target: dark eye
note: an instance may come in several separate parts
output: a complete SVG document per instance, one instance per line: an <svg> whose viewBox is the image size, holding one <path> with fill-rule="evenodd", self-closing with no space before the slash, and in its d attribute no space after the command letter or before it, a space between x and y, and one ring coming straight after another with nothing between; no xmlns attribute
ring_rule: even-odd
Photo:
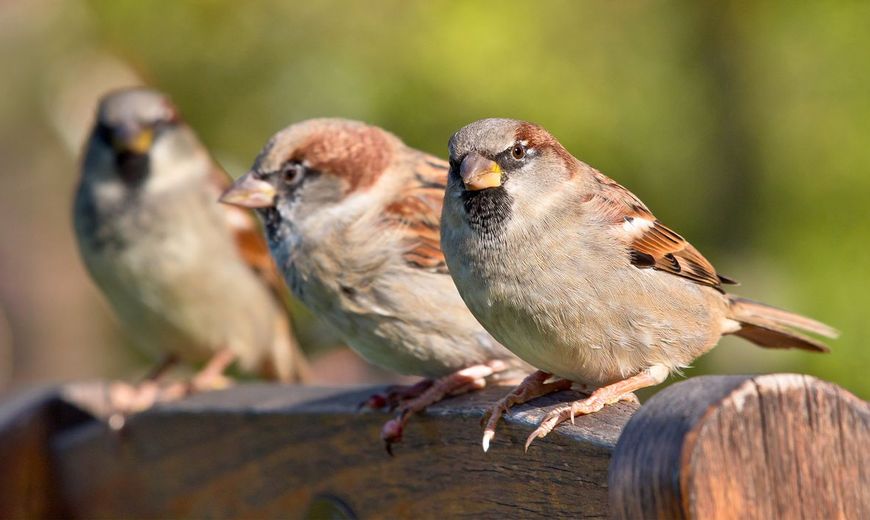
<svg viewBox="0 0 870 520"><path fill-rule="evenodd" d="M524 158L526 153L525 147L522 144L516 143L511 150L511 156L516 160L520 160Z"/></svg>
<svg viewBox="0 0 870 520"><path fill-rule="evenodd" d="M300 164L296 162L287 162L282 168L281 173L281 177L284 183L291 185L297 184L301 181L304 174L304 167Z"/></svg>

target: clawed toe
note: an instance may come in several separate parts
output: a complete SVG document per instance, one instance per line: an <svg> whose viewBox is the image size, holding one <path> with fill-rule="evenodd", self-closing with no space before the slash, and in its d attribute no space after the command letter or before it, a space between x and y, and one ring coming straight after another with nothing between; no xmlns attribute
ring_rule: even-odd
<svg viewBox="0 0 870 520"><path fill-rule="evenodd" d="M126 424L127 418L132 415L148 409L161 399L161 387L154 381L147 380L135 386L124 382L113 382L108 390L109 413L107 419L107 423L112 430L121 431Z"/></svg>
<svg viewBox="0 0 870 520"><path fill-rule="evenodd" d="M506 410L506 409L502 403L498 403L484 414L485 424L482 440L482 448L484 452L488 451L491 441L494 437L496 427L501 417Z"/></svg>
<svg viewBox="0 0 870 520"><path fill-rule="evenodd" d="M595 396L588 398L570 403L569 405L559 407L546 414L538 426L527 439L525 446L526 452L534 440L538 438L542 438L547 435L560 424L569 421L575 425L575 417L594 413L600 410L604 407L605 403Z"/></svg>
<svg viewBox="0 0 870 520"><path fill-rule="evenodd" d="M386 409L391 412L403 405L406 401L410 401L419 397L434 384L434 380L430 379L425 379L413 385L394 385L387 388L385 392L375 393L358 405L358 411L365 409L379 410Z"/></svg>
<svg viewBox="0 0 870 520"><path fill-rule="evenodd" d="M490 410L486 410L488 411L485 411L481 418L479 422L480 427L483 428L486 426L489 421L489 420L492 415L492 411Z"/></svg>
<svg viewBox="0 0 870 520"><path fill-rule="evenodd" d="M360 402L357 407L357 411L361 411L365 409L378 410L384 408L387 404L387 397L383 394L373 394L366 399Z"/></svg>
<svg viewBox="0 0 870 520"><path fill-rule="evenodd" d="M403 433L405 419L404 414L400 414L400 416L391 420L386 422L382 428L381 434L381 438L384 442L387 453L391 456L393 456L392 445L401 441Z"/></svg>
<svg viewBox="0 0 870 520"><path fill-rule="evenodd" d="M557 425L569 419L574 424L574 418L578 415L586 415L598 412L605 406L621 401L629 401L638 402L637 398L632 392L661 382L667 374L667 368L656 365L626 379L598 388L587 398L557 408L548 413L542 420L538 427L528 437L525 445L526 450L535 439L544 437L554 429Z"/></svg>
<svg viewBox="0 0 870 520"><path fill-rule="evenodd" d="M116 414L128 415L142 411L150 407L158 400L160 393L160 388L158 384L150 381L148 381L135 386L122 382L112 383L108 391L108 398L112 412Z"/></svg>
<svg viewBox="0 0 870 520"><path fill-rule="evenodd" d="M496 427L501 417L513 406L527 402L532 399L557 391L569 389L571 385L570 380L558 379L549 383L545 382L551 377L551 373L538 371L529 375L507 395L491 407L484 415L481 422L486 424L483 435L482 444L484 452L488 451L491 441L494 437Z"/></svg>
<svg viewBox="0 0 870 520"><path fill-rule="evenodd" d="M538 438L542 438L549 434L557 425L568 420L570 417L573 422L573 402L572 405L557 408L548 413L541 421L538 426L527 438L524 448L527 451L532 442Z"/></svg>
<svg viewBox="0 0 870 520"><path fill-rule="evenodd" d="M485 453L487 452L490 446L491 441L493 438L495 433L494 429L486 429L482 437L482 448Z"/></svg>
<svg viewBox="0 0 870 520"><path fill-rule="evenodd" d="M386 446L387 452L392 456L392 444L401 441L404 426L410 417L447 397L458 395L483 388L486 384L486 377L492 375L496 369L503 369L499 366L493 367L485 364L471 366L435 380L424 380L412 386L396 390L390 394L400 395L403 399L399 405L398 415L383 426L381 436Z"/></svg>
<svg viewBox="0 0 870 520"><path fill-rule="evenodd" d="M542 438L546 436L548 432L539 427L531 433L528 437L524 445L524 452L527 452L530 446L534 440L538 438Z"/></svg>

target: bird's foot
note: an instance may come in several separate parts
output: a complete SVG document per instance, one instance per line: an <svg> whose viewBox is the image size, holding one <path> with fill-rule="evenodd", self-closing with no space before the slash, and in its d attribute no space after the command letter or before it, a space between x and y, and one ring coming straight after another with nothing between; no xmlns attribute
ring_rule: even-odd
<svg viewBox="0 0 870 520"><path fill-rule="evenodd" d="M107 397L109 413L107 421L110 428L117 431L122 429L126 423L128 417L132 415L146 410L158 403L171 401L177 399L172 388L174 384L164 385L154 380L146 380L136 385L124 382L117 381L110 384Z"/></svg>
<svg viewBox="0 0 870 520"><path fill-rule="evenodd" d="M529 435L525 444L525 451L527 451L532 442L538 438L543 438L552 431L555 427L564 422L569 421L573 424L576 416L591 414L600 411L604 406L621 401L639 402L637 398L633 393L629 393L612 397L607 397L593 393L590 397L557 407L548 413L541 421L538 427Z"/></svg>
<svg viewBox="0 0 870 520"><path fill-rule="evenodd" d="M433 380L427 389L416 397L405 401L400 406L396 417L387 422L382 428L381 437L385 444L387 452L392 456L392 445L401 441L405 425L412 415L449 396L461 395L465 393L482 389L486 386L486 378L495 373L506 369L506 365L500 362L490 362L492 363L471 366L444 377Z"/></svg>
<svg viewBox="0 0 870 520"><path fill-rule="evenodd" d="M435 381L431 379L424 379L412 385L394 385L387 388L384 392L373 394L366 400L359 404L358 409L372 409L377 410L386 408L391 411L395 410L398 407L405 401L418 397L430 387Z"/></svg>
<svg viewBox="0 0 870 520"><path fill-rule="evenodd" d="M189 380L163 383L158 380L165 368L155 377L147 377L137 385L121 382L112 383L108 391L110 411L108 423L113 430L122 430L129 416L147 410L156 404L170 402L181 399L195 393L223 389L232 385L233 381L223 373L235 359L235 355L228 350L221 350L212 357L203 369Z"/></svg>
<svg viewBox="0 0 870 520"><path fill-rule="evenodd" d="M596 389L588 398L573 402L569 405L560 406L553 410L544 417L537 429L530 434L525 444L526 452L532 442L537 438L542 438L552 431L557 425L569 420L574 424L574 418L578 415L585 415L597 412L605 406L621 401L639 402L637 398L633 393L634 391L661 383L667 377L669 370L663 365L653 365L630 377Z"/></svg>
<svg viewBox="0 0 870 520"><path fill-rule="evenodd" d="M500 419L512 406L524 403L532 399L554 392L570 389L572 384L569 380L559 379L547 383L552 374L538 370L528 376L508 394L493 405L484 415L481 420L481 424L485 424L482 442L484 452L488 451L490 443L494 436L496 427Z"/></svg>

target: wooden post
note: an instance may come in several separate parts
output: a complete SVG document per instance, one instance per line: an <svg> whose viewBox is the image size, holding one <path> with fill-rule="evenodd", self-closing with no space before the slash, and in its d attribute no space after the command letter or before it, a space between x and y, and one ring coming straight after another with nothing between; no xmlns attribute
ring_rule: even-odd
<svg viewBox="0 0 870 520"><path fill-rule="evenodd" d="M676 384L655 395L628 423L618 443L609 474L611 517L621 519L654 518L752 519L793 518L870 518L870 409L868 403L832 384L804 375L780 374L760 376L700 377Z"/></svg>
<svg viewBox="0 0 870 520"><path fill-rule="evenodd" d="M99 414L104 401L100 385L71 385L0 408L0 517L140 517L423 518L471 515L479 517L676 518L870 518L870 459L870 411L867 404L834 385L801 375L696 377L660 392L632 417L635 405L622 403L558 428L524 454L522 444L542 415L557 403L579 397L568 391L516 409L500 428L489 454L481 452L479 419L487 405L508 390L504 386L445 401L411 421L393 459L386 454L377 434L389 414L377 412L358 413L356 408L374 389L333 389L258 384L245 385L162 406L130 419L124 431L113 432L97 420L84 420L83 408Z"/></svg>
<svg viewBox="0 0 870 520"><path fill-rule="evenodd" d="M227 391L200 395L183 402L167 405L132 418L120 435L97 423L58 435L52 445L63 500L77 517L221 517L302 518L308 510L349 511L356 518L428 518L439 516L517 517L533 514L578 518L607 516L607 470L618 435L636 405L624 403L560 429L524 454L523 443L546 409L561 401L581 396L570 392L540 402L545 408L524 406L501 426L489 453L482 453L480 419L487 404L509 391L506 386L452 399L431 407L425 415L412 419L391 458L379 438L380 427L392 415L382 412L357 412L358 405L377 389L351 390L265 385L243 385Z"/></svg>
<svg viewBox="0 0 870 520"><path fill-rule="evenodd" d="M67 512L58 494L57 476L49 459L48 448L51 439L57 432L91 419L83 412L63 403L59 392L54 389L28 391L0 407L0 518L55 518L65 516Z"/></svg>

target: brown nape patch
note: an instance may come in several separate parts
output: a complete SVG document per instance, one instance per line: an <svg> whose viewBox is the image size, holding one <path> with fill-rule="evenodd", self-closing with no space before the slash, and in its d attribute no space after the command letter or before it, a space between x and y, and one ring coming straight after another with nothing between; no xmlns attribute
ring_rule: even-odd
<svg viewBox="0 0 870 520"><path fill-rule="evenodd" d="M312 169L337 176L346 180L351 190L370 186L375 183L379 175L389 164L395 151L395 138L375 127L363 126L328 130L313 134L298 147L293 159L305 161Z"/></svg>
<svg viewBox="0 0 870 520"><path fill-rule="evenodd" d="M522 122L517 129L515 133L515 139L519 141L527 141L529 147L540 149L550 149L560 157L569 166L573 164L575 159L564 147L560 142L545 129L535 124L527 122Z"/></svg>

